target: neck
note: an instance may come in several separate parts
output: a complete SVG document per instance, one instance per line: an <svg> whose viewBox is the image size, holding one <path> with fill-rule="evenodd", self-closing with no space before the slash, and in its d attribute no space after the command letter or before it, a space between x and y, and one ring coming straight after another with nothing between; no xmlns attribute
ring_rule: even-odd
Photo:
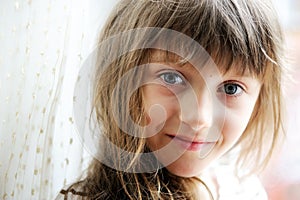
<svg viewBox="0 0 300 200"><path fill-rule="evenodd" d="M202 174L195 178L197 186L197 192L199 195L200 199L210 200L214 200L218 199L218 184L216 178L212 176L214 175L207 173L209 174Z"/></svg>

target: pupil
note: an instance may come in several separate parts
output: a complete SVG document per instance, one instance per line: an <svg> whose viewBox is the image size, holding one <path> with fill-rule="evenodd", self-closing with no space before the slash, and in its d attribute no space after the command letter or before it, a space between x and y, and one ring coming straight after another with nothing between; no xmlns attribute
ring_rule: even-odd
<svg viewBox="0 0 300 200"><path fill-rule="evenodd" d="M228 94L235 94L237 90L237 86L233 85L225 85L225 92Z"/></svg>
<svg viewBox="0 0 300 200"><path fill-rule="evenodd" d="M172 74L168 74L165 76L166 82L173 84L176 82L176 77Z"/></svg>

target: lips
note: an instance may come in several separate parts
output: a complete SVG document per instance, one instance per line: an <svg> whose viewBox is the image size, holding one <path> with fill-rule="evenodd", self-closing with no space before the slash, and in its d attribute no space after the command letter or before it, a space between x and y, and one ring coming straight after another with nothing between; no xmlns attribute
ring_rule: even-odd
<svg viewBox="0 0 300 200"><path fill-rule="evenodd" d="M189 138L181 136L167 135L169 137L177 144L186 150L191 151L198 151L205 147L207 147L209 145L213 145L217 142L210 142L194 138Z"/></svg>

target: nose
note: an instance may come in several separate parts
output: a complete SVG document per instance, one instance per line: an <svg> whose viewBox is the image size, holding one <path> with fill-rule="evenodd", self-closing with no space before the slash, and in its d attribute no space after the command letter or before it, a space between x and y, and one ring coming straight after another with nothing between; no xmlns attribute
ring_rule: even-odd
<svg viewBox="0 0 300 200"><path fill-rule="evenodd" d="M193 89L192 86L191 88L182 94L179 101L180 101L180 118L182 122L190 126L193 130L198 131L201 129L210 127L212 123L213 112L212 103L211 93L210 93L208 88L206 87L198 87Z"/></svg>

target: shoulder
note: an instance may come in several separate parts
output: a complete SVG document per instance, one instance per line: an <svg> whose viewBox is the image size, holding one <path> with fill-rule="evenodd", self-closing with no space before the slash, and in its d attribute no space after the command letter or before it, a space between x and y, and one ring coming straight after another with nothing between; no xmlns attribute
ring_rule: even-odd
<svg viewBox="0 0 300 200"><path fill-rule="evenodd" d="M212 173L215 178L218 188L217 192L220 200L241 200L239 199L248 200L268 200L267 194L260 180L256 175L252 175L240 178L235 175L233 166L229 165L221 165L215 166Z"/></svg>
<svg viewBox="0 0 300 200"><path fill-rule="evenodd" d="M220 200L241 200L239 199L248 200L267 200L268 198L266 193L260 181L257 177L253 175L246 178L241 179L235 178L230 178L226 180L225 179L221 181L219 177L218 179L219 187L219 192Z"/></svg>

